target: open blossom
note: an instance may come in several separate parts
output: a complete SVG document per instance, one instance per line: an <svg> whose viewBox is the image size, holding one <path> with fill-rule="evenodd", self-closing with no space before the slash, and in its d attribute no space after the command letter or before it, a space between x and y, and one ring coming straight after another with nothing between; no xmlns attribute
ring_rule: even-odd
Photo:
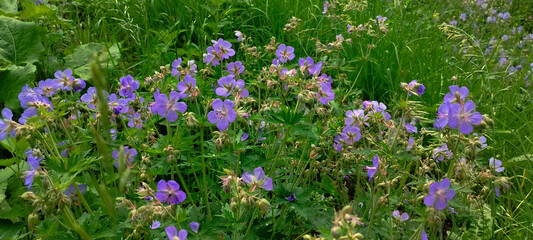
<svg viewBox="0 0 533 240"><path fill-rule="evenodd" d="M349 145L353 145L353 144L361 139L360 129L358 127L352 126L346 126L343 128L343 132L341 134L341 139L346 143Z"/></svg>
<svg viewBox="0 0 533 240"><path fill-rule="evenodd" d="M40 163L43 159L43 158L38 152L33 150L34 149L30 149L25 152L27 156L27 162L30 166L30 170L25 172L25 181L24 185L28 186L29 191L34 181L34 177L37 172Z"/></svg>
<svg viewBox="0 0 533 240"><path fill-rule="evenodd" d="M189 95L196 86L196 80L191 76L187 74L184 78L183 81L178 82L177 87L178 92L185 97L189 96Z"/></svg>
<svg viewBox="0 0 533 240"><path fill-rule="evenodd" d="M319 102L325 105L327 105L329 102L334 100L335 95L332 89L331 84L325 83L320 83L319 86L316 96L319 100Z"/></svg>
<svg viewBox="0 0 533 240"><path fill-rule="evenodd" d="M199 229L199 223L197 222L193 222L195 221L191 222L190 221L189 226L193 232L197 233Z"/></svg>
<svg viewBox="0 0 533 240"><path fill-rule="evenodd" d="M285 44L281 44L276 51L276 55L278 58L280 62L285 63L290 60L294 59L295 55L294 54L294 48L290 46L286 46Z"/></svg>
<svg viewBox="0 0 533 240"><path fill-rule="evenodd" d="M71 91L69 90L79 91L85 88L86 84L84 80L82 79L77 79L72 76L72 70L70 69L66 69L63 71L59 70L55 72L54 76L55 76L57 81L58 81L60 86L62 90Z"/></svg>
<svg viewBox="0 0 533 240"><path fill-rule="evenodd" d="M448 124L449 118L449 111L451 107L451 104L448 102L443 102L439 107L437 114L437 119L435 119L434 127L438 129L443 129Z"/></svg>
<svg viewBox="0 0 533 240"><path fill-rule="evenodd" d="M263 171L262 167L259 167L254 169L254 174L252 175L251 173L247 171L243 173L242 178L243 182L253 185L253 189L255 189L255 187L259 187L264 189L270 192L273 188L273 183L271 178L265 177L264 171Z"/></svg>
<svg viewBox="0 0 533 240"><path fill-rule="evenodd" d="M439 182L435 182L431 184L430 189L429 195L425 196L424 200L424 204L429 207L434 206L436 209L441 210L445 209L447 205L447 201L451 200L455 197L455 192L453 189L449 189L450 185L450 179L446 178Z"/></svg>
<svg viewBox="0 0 533 240"><path fill-rule="evenodd" d="M127 160L127 164L130 165L134 161L134 157L137 156L138 152L133 148L130 149L128 146L124 146L123 149L124 158ZM115 163L115 167L118 168L118 164L118 160L120 156L120 151L116 150L115 149L112 153L112 158L116 160L117 160Z"/></svg>
<svg viewBox="0 0 533 240"><path fill-rule="evenodd" d="M300 58L298 61L300 72L305 75L311 75L309 72L309 68L314 65L314 61L311 57L307 57L304 59L305 58Z"/></svg>
<svg viewBox="0 0 533 240"><path fill-rule="evenodd" d="M179 191L180 187L178 183L172 180L170 180L167 182L163 180L160 180L157 185L158 192L156 193L156 197L159 201L164 202L170 204L178 204L182 202L186 199L186 193L180 190Z"/></svg>
<svg viewBox="0 0 533 240"><path fill-rule="evenodd" d="M179 92L171 91L168 98L165 94L158 94L156 98L156 102L153 104L151 109L153 114L158 113L161 117L165 117L169 122L175 122L178 117L178 112L184 113L187 109L187 105L183 102L178 102L178 101L182 95Z"/></svg>
<svg viewBox="0 0 533 240"><path fill-rule="evenodd" d="M221 63L219 62L224 59L230 59L228 58L235 55L235 51L230 47L232 47L231 43L220 38L220 39L216 41L212 40L213 46L209 46L206 50L207 52L204 56L204 62L209 63L210 63L214 66L216 66Z"/></svg>
<svg viewBox="0 0 533 240"><path fill-rule="evenodd" d="M183 229L178 232L177 228L173 226L169 226L165 228L165 233L166 231L169 240L186 240L188 234L186 230Z"/></svg>
<svg viewBox="0 0 533 240"><path fill-rule="evenodd" d="M471 101L467 101L462 107L458 104L452 104L450 109L449 116L448 124L450 128L454 129L458 127L461 133L466 134L471 133L473 129L472 125L476 125L480 124L483 119L482 115L478 112L473 112L475 109L475 104Z"/></svg>
<svg viewBox="0 0 533 240"><path fill-rule="evenodd" d="M400 215L400 211L398 210L394 210L392 214L394 218L398 219L402 222L407 220L409 219L409 215L406 213L405 212Z"/></svg>
<svg viewBox="0 0 533 240"><path fill-rule="evenodd" d="M153 229L151 230L159 228L161 225L161 223L159 221L155 220L153 220L152 225L151 224L150 229Z"/></svg>
<svg viewBox="0 0 533 240"><path fill-rule="evenodd" d="M49 79L41 81L38 82L38 86L36 89L36 91L46 97L50 97L56 94L56 93L60 88L61 87L59 82L55 79Z"/></svg>
<svg viewBox="0 0 533 240"><path fill-rule="evenodd" d="M364 111L365 110L360 109L358 110L350 110L346 112L346 117L344 120L345 124L348 126L352 126L361 127L364 125L370 125L366 122L368 118L365 114Z"/></svg>
<svg viewBox="0 0 533 240"><path fill-rule="evenodd" d="M130 98L134 97L133 91L134 92L138 89L140 85L139 81L132 79L134 78L130 75L128 75L128 76L120 78L120 84L119 95L123 97Z"/></svg>
<svg viewBox="0 0 533 240"><path fill-rule="evenodd" d="M179 80L180 74L179 68L181 67L182 59L180 58L176 59L175 59L172 64L171 75L174 76Z"/></svg>
<svg viewBox="0 0 533 240"><path fill-rule="evenodd" d="M128 127L133 128L141 129L143 126L143 122L144 122L141 117L141 115L139 112L135 112L135 113L127 115L126 117L128 120Z"/></svg>
<svg viewBox="0 0 533 240"><path fill-rule="evenodd" d="M65 195L70 197L75 200L76 200L78 196L77 191L74 185L72 184L71 184L64 193ZM78 185L78 187L81 194L85 194L87 190L87 185L83 184Z"/></svg>
<svg viewBox="0 0 533 240"><path fill-rule="evenodd" d="M12 120L13 115L12 111L8 108L4 108L2 111L2 115L3 119L0 119L0 141L3 141L8 135L12 138L14 138L16 133L15 126L16 128L17 123Z"/></svg>
<svg viewBox="0 0 533 240"><path fill-rule="evenodd" d="M450 92L446 94L444 98L444 102L455 103L460 103L464 102L466 97L469 95L469 91L467 87L460 87L457 85L451 85L453 86L449 86L449 88Z"/></svg>
<svg viewBox="0 0 533 240"><path fill-rule="evenodd" d="M443 161L446 156L446 159L450 159L453 155L454 154L450 151L449 150L446 143L444 143L439 147L435 148L433 152L432 157L434 159L438 162Z"/></svg>
<svg viewBox="0 0 533 240"><path fill-rule="evenodd" d="M243 36L244 36L242 32L238 31L235 31L235 36L237 37L237 41L241 42L242 40L243 42Z"/></svg>
<svg viewBox="0 0 533 240"><path fill-rule="evenodd" d="M81 96L82 103L83 102L87 103L88 107L91 109L95 109L98 102L98 100L97 91L95 87L89 87L86 93Z"/></svg>
<svg viewBox="0 0 533 240"><path fill-rule="evenodd" d="M321 61L309 67L309 74L311 75L318 76L320 73L322 69L323 62Z"/></svg>
<svg viewBox="0 0 533 240"><path fill-rule="evenodd" d="M209 122L216 125L219 131L223 131L228 128L230 122L233 122L236 118L236 111L232 108L234 108L234 104L231 100L227 99L224 102L220 99L215 99L212 104L213 110L208 113L208 118Z"/></svg>
<svg viewBox="0 0 533 240"><path fill-rule="evenodd" d="M502 163L501 160L496 159L493 157L492 156L489 160L489 164L490 168L495 169L496 172L501 172L506 168L502 167Z"/></svg>
<svg viewBox="0 0 533 240"><path fill-rule="evenodd" d="M115 115L119 115L121 113L126 113L128 112L128 108L127 106L129 102L129 100L127 99L122 99L124 98L119 99L115 93L112 93L108 98L108 105L112 110L112 111Z"/></svg>
<svg viewBox="0 0 533 240"><path fill-rule="evenodd" d="M373 176L374 176L377 171L377 170L379 167L379 156L376 154L373 158L373 165L372 167L368 166L365 166L365 168L367 171L367 172L369 179L368 181L371 181Z"/></svg>
<svg viewBox="0 0 533 240"><path fill-rule="evenodd" d="M227 65L227 70L225 71L235 76L239 76L238 75L243 73L245 69L244 65L239 61L235 61L237 62L232 62Z"/></svg>
<svg viewBox="0 0 533 240"><path fill-rule="evenodd" d="M219 79L218 82L219 87L215 89L215 92L218 96L227 97L230 95L235 87L236 83L236 80L234 79L234 75L227 75L229 76L224 76Z"/></svg>

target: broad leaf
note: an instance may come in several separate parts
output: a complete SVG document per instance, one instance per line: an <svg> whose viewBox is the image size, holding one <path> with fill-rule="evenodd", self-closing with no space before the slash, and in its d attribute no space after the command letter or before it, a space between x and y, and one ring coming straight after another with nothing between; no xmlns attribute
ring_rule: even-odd
<svg viewBox="0 0 533 240"><path fill-rule="evenodd" d="M27 84L31 83L35 80L36 66L31 64L29 64L24 67L21 66L11 65L4 69L0 69L0 86L2 86L0 89L0 102L4 102L6 107L13 109L19 108L20 107L18 99L18 95L21 91L22 87Z"/></svg>
<svg viewBox="0 0 533 240"><path fill-rule="evenodd" d="M85 80L89 80L90 76L90 63L93 58L95 53L97 53L99 57L100 62L104 68L112 69L115 63L115 66L120 57L120 53L117 44L113 45L108 50L103 43L89 43L87 44L78 46L71 55L65 57L65 63L64 68L69 68L73 70L78 76Z"/></svg>
<svg viewBox="0 0 533 240"><path fill-rule="evenodd" d="M32 64L38 61L44 54L45 49L41 43L40 38L42 34L42 29L36 26L35 23L18 21L12 18L4 17L0 17L0 66L5 66L11 64L19 65L24 64Z"/></svg>

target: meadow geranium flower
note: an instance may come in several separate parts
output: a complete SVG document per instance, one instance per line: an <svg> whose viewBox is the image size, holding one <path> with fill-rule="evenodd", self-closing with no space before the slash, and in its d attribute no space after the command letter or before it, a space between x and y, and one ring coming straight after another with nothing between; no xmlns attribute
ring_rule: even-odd
<svg viewBox="0 0 533 240"><path fill-rule="evenodd" d="M136 113L130 114L126 116L128 120L128 127L133 128L141 129L143 126L143 121L141 118L141 114L138 112L134 112Z"/></svg>
<svg viewBox="0 0 533 240"><path fill-rule="evenodd" d="M73 184L71 184L64 193L67 196L71 197L72 199L76 200L78 195L76 189ZM78 185L78 187L81 194L85 194L87 190L87 185L83 184Z"/></svg>
<svg viewBox="0 0 533 240"><path fill-rule="evenodd" d="M495 23L496 21L496 17L490 16L488 17L487 18L487 23Z"/></svg>
<svg viewBox="0 0 533 240"><path fill-rule="evenodd" d="M164 202L170 204L178 204L182 202L186 199L186 195L185 192L181 191L178 183L172 180L170 180L167 182L163 180L160 180L157 185L158 192L156 193L156 197L159 201Z"/></svg>
<svg viewBox="0 0 533 240"><path fill-rule="evenodd" d="M408 144L406 149L407 151L411 150L414 145L415 141L414 138L410 137L408 140Z"/></svg>
<svg viewBox="0 0 533 240"><path fill-rule="evenodd" d="M189 226L194 233L198 233L199 227L199 223L197 222L193 222L195 221L191 222L190 221Z"/></svg>
<svg viewBox="0 0 533 240"><path fill-rule="evenodd" d="M324 73L322 74L318 77L316 79L319 84L322 83L326 83L331 85L332 83L332 78L329 76L328 76Z"/></svg>
<svg viewBox="0 0 533 240"><path fill-rule="evenodd" d="M457 25L457 21L454 19L450 21L450 25L455 26Z"/></svg>
<svg viewBox="0 0 533 240"><path fill-rule="evenodd" d="M434 127L438 129L443 129L448 124L449 118L449 112L451 105L449 102L443 102L439 107L437 114L437 119L435 119Z"/></svg>
<svg viewBox="0 0 533 240"><path fill-rule="evenodd" d="M236 113L234 109L234 104L230 99L226 99L223 103L221 99L215 99L212 104L213 110L208 113L208 118L209 122L216 125L219 131L223 131L228 128L230 122L233 122L236 118Z"/></svg>
<svg viewBox="0 0 533 240"><path fill-rule="evenodd" d="M285 63L288 61L292 60L295 57L294 52L294 48L290 46L286 46L285 44L281 44L276 51L276 55L278 58L280 62Z"/></svg>
<svg viewBox="0 0 533 240"><path fill-rule="evenodd" d="M183 81L178 82L177 87L177 89L181 95L185 97L189 96L189 95L196 86L196 80L191 76L187 74L184 78Z"/></svg>
<svg viewBox="0 0 533 240"><path fill-rule="evenodd" d="M130 164L134 161L134 157L137 156L138 152L133 148L130 149L128 146L124 146L123 149L124 158L129 162L126 163ZM115 167L118 168L118 164L118 160L120 156L120 151L116 150L115 149L112 153L112 158L116 160L117 160L115 163Z"/></svg>
<svg viewBox="0 0 533 240"><path fill-rule="evenodd" d="M428 237L426 232L425 231L425 227L424 227L421 234L421 240L428 240Z"/></svg>
<svg viewBox="0 0 533 240"><path fill-rule="evenodd" d="M373 161L373 165L372 167L368 166L365 166L365 170L367 170L368 177L369 177L368 181L371 181L373 176L374 176L377 171L377 170L379 167L379 156L376 154L373 158L372 163Z"/></svg>
<svg viewBox="0 0 533 240"><path fill-rule="evenodd" d="M159 221L155 220L153 220L152 225L151 224L150 229L153 229L151 230L159 228L161 225L161 223Z"/></svg>
<svg viewBox="0 0 533 240"><path fill-rule="evenodd" d="M118 115L121 113L126 113L128 112L128 108L127 106L129 102L128 99L122 99L124 98L119 99L115 93L112 93L108 98L108 106L111 108L114 115Z"/></svg>
<svg viewBox="0 0 533 240"><path fill-rule="evenodd" d="M224 76L219 79L218 82L219 87L217 88L216 88L215 92L218 96L227 97L230 95L235 87L236 83L236 80L234 79L234 75L227 75L229 76Z"/></svg>
<svg viewBox="0 0 533 240"><path fill-rule="evenodd" d="M446 159L450 159L453 155L454 154L450 151L449 150L446 143L444 143L439 147L435 148L433 152L432 157L433 158L438 162L443 161L446 156Z"/></svg>
<svg viewBox="0 0 533 240"><path fill-rule="evenodd" d="M157 112L161 117L165 117L169 122L175 122L178 117L178 112L184 113L187 109L187 105L183 102L177 102L183 95L175 91L171 91L168 98L165 94L161 94L157 95L155 104L152 105L152 113Z"/></svg>
<svg viewBox="0 0 533 240"><path fill-rule="evenodd" d="M178 81L179 80L180 74L180 70L179 72L178 68L181 67L182 59L180 58L176 59L172 62L172 64L171 75L173 76L177 76Z"/></svg>
<svg viewBox="0 0 533 240"><path fill-rule="evenodd" d="M472 132L473 128L472 124L473 125L479 125L483 119L482 115L478 112L473 112L475 109L475 104L471 101L467 101L462 107L458 104L452 104L450 109L449 116L448 125L453 129L459 127L460 132L464 134L468 134Z"/></svg>
<svg viewBox="0 0 533 240"><path fill-rule="evenodd" d="M326 0L323 5L323 10L322 14L325 14L327 12L328 6L328 1Z"/></svg>
<svg viewBox="0 0 533 240"><path fill-rule="evenodd" d="M0 119L0 141L4 140L7 135L11 136L11 138L14 138L16 133L15 126L16 128L17 123L12 120L13 115L12 111L8 108L4 108L2 111L2 115L3 119Z"/></svg>
<svg viewBox="0 0 533 240"><path fill-rule="evenodd" d="M407 220L409 219L409 215L406 213L405 212L400 215L400 214L399 210L396 210L392 212L393 217L394 217L402 222Z"/></svg>
<svg viewBox="0 0 533 240"><path fill-rule="evenodd" d="M285 199L291 202L293 202L295 199L295 194L290 194L288 198L287 196Z"/></svg>
<svg viewBox="0 0 533 240"><path fill-rule="evenodd" d="M343 128L343 132L341 134L341 139L349 145L353 145L353 144L361 139L360 129L358 127L352 126L346 126Z"/></svg>
<svg viewBox="0 0 533 240"><path fill-rule="evenodd" d="M243 33L239 31L235 31L235 35L237 38L237 39L239 42L243 41Z"/></svg>
<svg viewBox="0 0 533 240"><path fill-rule="evenodd" d="M345 124L348 126L352 126L361 127L364 125L369 125L366 121L368 118L365 114L364 110L360 109L358 110L350 110L346 112L346 117L344 120Z"/></svg>
<svg viewBox="0 0 533 240"><path fill-rule="evenodd" d="M60 87L60 83L55 79L46 79L48 80L39 81L38 83L38 87L39 93L46 97L50 97L54 95Z"/></svg>
<svg viewBox="0 0 533 240"><path fill-rule="evenodd" d="M235 55L235 51L230 47L232 47L231 43L220 38L220 39L216 41L212 40L213 46L210 46L206 49L207 53L204 57L204 62L209 63L210 63L214 66L217 66L220 62L221 60L226 59L230 59L228 58Z"/></svg>
<svg viewBox="0 0 533 240"><path fill-rule="evenodd" d="M457 85L451 85L453 86L449 86L449 88L450 92L446 94L444 98L444 102L455 103L460 103L464 102L466 97L469 95L469 91L467 87L460 87Z"/></svg>
<svg viewBox="0 0 533 240"><path fill-rule="evenodd" d="M379 23L384 23L387 19L387 17L383 17L380 15L377 16L378 22Z"/></svg>
<svg viewBox="0 0 533 240"><path fill-rule="evenodd" d="M501 172L506 168L502 167L500 166L502 166L502 162L500 160L496 159L493 157L492 156L489 160L489 165L491 169L495 169L496 172Z"/></svg>
<svg viewBox="0 0 533 240"><path fill-rule="evenodd" d="M453 189L449 189L450 185L450 179L446 178L439 182L435 182L431 184L430 189L429 195L425 196L424 200L424 204L429 207L434 206L436 209L441 210L445 209L447 205L447 201L449 201L453 199L455 195L455 191Z"/></svg>
<svg viewBox="0 0 533 240"><path fill-rule="evenodd" d="M319 102L325 105L328 105L329 102L334 100L335 95L330 84L326 83L320 83L319 86L318 90L316 93L316 97L318 98Z"/></svg>
<svg viewBox="0 0 533 240"><path fill-rule="evenodd" d="M89 87L86 93L81 96L82 103L83 102L87 103L88 107L91 109L95 109L98 102L97 89L94 87Z"/></svg>
<svg viewBox="0 0 533 240"><path fill-rule="evenodd" d="M509 12L504 12L506 13L499 13L498 16L499 17L503 20L506 20L510 18L511 16Z"/></svg>
<svg viewBox="0 0 533 240"><path fill-rule="evenodd" d="M334 144L333 145L335 150L340 153L342 151L343 145L340 141L342 138L340 135L336 135L338 136L335 136L333 142L334 140Z"/></svg>
<svg viewBox="0 0 533 240"><path fill-rule="evenodd" d="M127 77L122 77L120 78L120 82L119 95L123 97L130 98L134 97L133 91L134 92L138 89L140 85L139 81L132 79L134 78L130 75L125 76Z"/></svg>
<svg viewBox="0 0 533 240"><path fill-rule="evenodd" d="M322 68L323 62L321 61L309 67L309 74L311 75L315 75L316 77L319 73L320 74Z"/></svg>
<svg viewBox="0 0 533 240"><path fill-rule="evenodd" d="M466 21L466 17L467 17L465 13L461 13L460 18L462 21Z"/></svg>
<svg viewBox="0 0 533 240"><path fill-rule="evenodd" d="M405 120L404 118L403 125L408 133L417 133L417 127L413 125L416 123L413 121L411 123L405 122Z"/></svg>
<svg viewBox="0 0 533 240"><path fill-rule="evenodd" d="M312 58L311 57L307 57L304 59L305 58L300 58L298 61L300 72L305 75L311 75L309 72L309 68L314 65L314 62Z"/></svg>
<svg viewBox="0 0 533 240"><path fill-rule="evenodd" d="M263 171L262 167L259 167L254 169L254 173L253 175L249 172L248 171L244 172L241 178L242 178L243 182L253 185L252 187L252 191L257 187L263 188L264 189L270 192L273 188L273 183L271 178L265 177L264 171Z"/></svg>
<svg viewBox="0 0 533 240"><path fill-rule="evenodd" d="M27 156L27 162L30 166L30 170L25 172L25 181L24 185L28 186L29 191L34 181L34 177L37 172L40 163L43 159L43 157L37 152L32 149L30 149L25 152Z"/></svg>
<svg viewBox="0 0 533 240"><path fill-rule="evenodd" d="M241 137L241 141L244 141L248 139L249 135L247 133L243 133L243 135Z"/></svg>
<svg viewBox="0 0 533 240"><path fill-rule="evenodd" d="M188 234L186 230L183 229L178 232L177 228L173 226L169 226L165 228L165 233L166 231L169 240L186 240Z"/></svg>
<svg viewBox="0 0 533 240"><path fill-rule="evenodd" d="M245 69L245 68L242 63L243 62L237 61L236 62L232 62L227 65L227 70L225 71L231 74L231 75L238 76L238 75L243 73Z"/></svg>

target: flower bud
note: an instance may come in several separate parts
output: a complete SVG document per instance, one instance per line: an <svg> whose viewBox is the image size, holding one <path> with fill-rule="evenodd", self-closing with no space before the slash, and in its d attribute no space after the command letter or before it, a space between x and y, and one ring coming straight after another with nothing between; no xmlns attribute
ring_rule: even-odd
<svg viewBox="0 0 533 240"><path fill-rule="evenodd" d="M33 192L29 191L24 193L21 196L21 198L27 201L32 201L32 202L36 199L36 195Z"/></svg>
<svg viewBox="0 0 533 240"><path fill-rule="evenodd" d="M331 233L334 238L338 238L341 237L342 233L342 229L338 226L335 226L331 228Z"/></svg>
<svg viewBox="0 0 533 240"><path fill-rule="evenodd" d="M35 225L39 222L39 217L36 213L32 213L28 215L28 224L31 230L32 229L33 229Z"/></svg>

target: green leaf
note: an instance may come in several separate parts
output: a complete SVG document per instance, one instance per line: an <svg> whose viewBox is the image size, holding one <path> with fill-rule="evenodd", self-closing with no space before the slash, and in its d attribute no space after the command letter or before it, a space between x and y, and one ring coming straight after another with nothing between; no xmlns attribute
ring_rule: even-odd
<svg viewBox="0 0 533 240"><path fill-rule="evenodd" d="M64 68L69 68L73 70L78 76L87 81L90 77L90 67L89 65L95 53L97 53L100 58L100 61L103 67L108 69L112 69L115 63L115 66L120 58L120 54L119 49L117 44L113 45L108 50L103 43L90 43L78 46L71 55L65 57L65 63Z"/></svg>
<svg viewBox="0 0 533 240"><path fill-rule="evenodd" d="M6 107L13 109L16 109L20 107L17 95L20 93L23 86L29 83L31 83L35 80L36 66L31 64L29 64L24 67L21 66L11 65L4 69L0 69L0 86L2 86L0 89L0 102L4 102ZM0 48L0 61L2 60L1 57L2 50ZM1 44L1 38L0 40L0 46Z"/></svg>
<svg viewBox="0 0 533 240"><path fill-rule="evenodd" d="M45 50L40 40L40 36L42 35L42 29L36 26L35 23L18 21L12 18L4 17L0 17L0 66L5 66L11 64L19 65L24 64L32 64L38 61L44 54Z"/></svg>
<svg viewBox="0 0 533 240"><path fill-rule="evenodd" d="M3 12L9 14L16 14L18 11L17 0L0 0L0 12Z"/></svg>

